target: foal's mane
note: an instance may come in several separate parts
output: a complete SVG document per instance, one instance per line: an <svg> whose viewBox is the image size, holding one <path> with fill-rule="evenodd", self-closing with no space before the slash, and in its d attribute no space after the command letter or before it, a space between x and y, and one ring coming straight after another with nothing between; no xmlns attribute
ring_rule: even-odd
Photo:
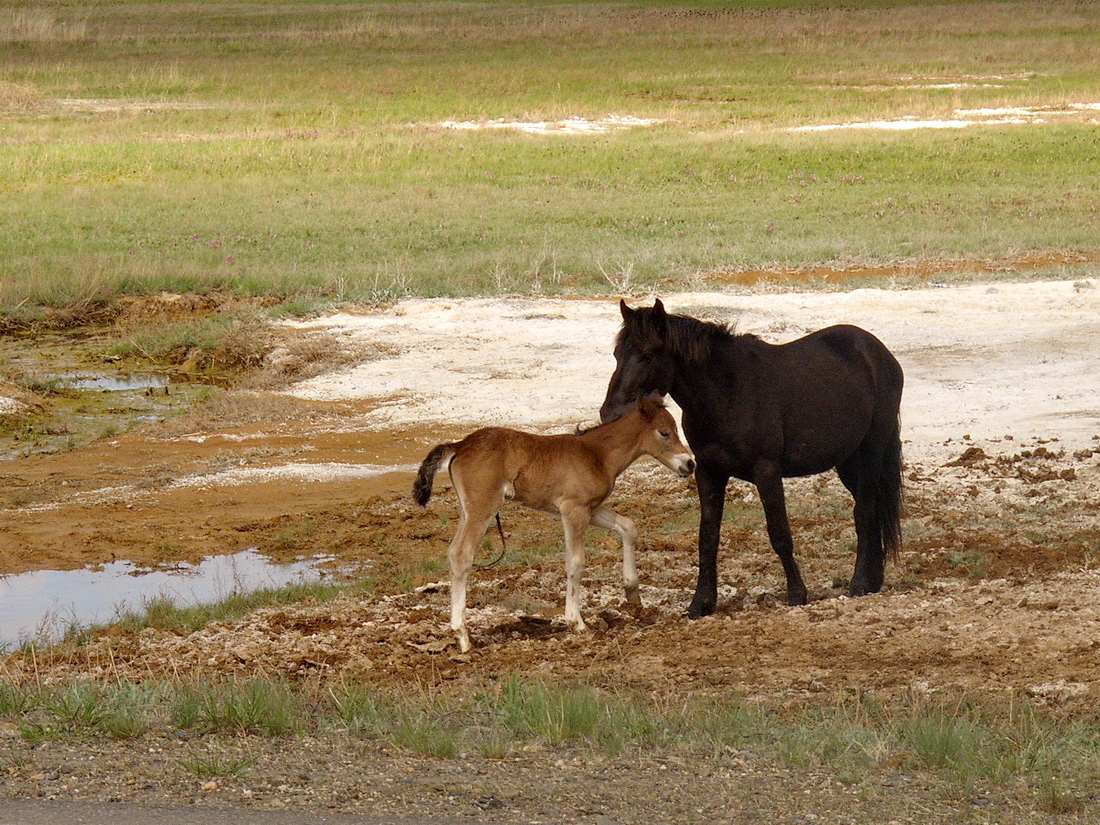
<svg viewBox="0 0 1100 825"><path fill-rule="evenodd" d="M579 424L574 429L573 435L579 436L607 427L620 419L614 419L614 420L586 426ZM652 408L654 414L660 409L667 409L667 405L663 400L659 401L651 397L643 397L636 402L631 408L647 405Z"/></svg>
<svg viewBox="0 0 1100 825"><path fill-rule="evenodd" d="M695 363L708 361L717 345L737 338L753 338L754 336L734 333L733 325L700 320L686 315L664 314L665 324L661 324L654 320L652 309L639 309L620 330L616 345L626 343L644 352L651 352L664 349L685 361Z"/></svg>

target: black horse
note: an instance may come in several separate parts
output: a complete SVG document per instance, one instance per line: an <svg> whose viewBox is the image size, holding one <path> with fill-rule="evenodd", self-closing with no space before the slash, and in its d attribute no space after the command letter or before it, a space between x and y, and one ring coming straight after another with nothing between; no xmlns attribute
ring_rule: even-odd
<svg viewBox="0 0 1100 825"><path fill-rule="evenodd" d="M902 465L899 414L904 375L896 359L878 339L863 329L847 325L831 326L784 345L773 345L747 334L734 334L729 327L666 312L660 299L652 307L633 310L620 301L623 324L615 343L616 367L600 412L603 422L619 417L637 398L654 390L670 394L682 410L683 431L695 455L700 512L698 584L687 614L694 618L715 612L717 597L717 549L726 488L731 477L754 483L760 495L771 545L784 564L789 605L806 604L807 592L793 554L793 543L786 511L783 478L818 474L835 467L843 484L853 495L858 554L848 594L857 596L881 590L886 556L896 556L901 534Z"/></svg>

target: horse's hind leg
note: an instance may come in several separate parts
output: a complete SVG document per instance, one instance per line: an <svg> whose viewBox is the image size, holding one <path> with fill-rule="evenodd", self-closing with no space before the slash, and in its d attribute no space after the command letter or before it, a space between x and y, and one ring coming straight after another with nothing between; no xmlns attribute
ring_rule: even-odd
<svg viewBox="0 0 1100 825"><path fill-rule="evenodd" d="M853 516L857 538L857 549L854 573L849 586L849 597L861 596L880 591L884 581L885 559L874 484L869 480L865 465L858 453L837 468L838 476L854 498Z"/></svg>
<svg viewBox="0 0 1100 825"><path fill-rule="evenodd" d="M754 469L754 481L759 493L765 514L768 536L773 549L781 560L786 577L788 606L806 605L808 594L793 553L793 540L786 511L782 472L778 463L773 461L760 460Z"/></svg>
<svg viewBox="0 0 1100 825"><path fill-rule="evenodd" d="M637 528L632 520L616 513L608 508L600 506L594 513L590 523L605 529L616 531L620 535L623 545L623 576L626 601L630 604L640 606L639 582L636 563Z"/></svg>

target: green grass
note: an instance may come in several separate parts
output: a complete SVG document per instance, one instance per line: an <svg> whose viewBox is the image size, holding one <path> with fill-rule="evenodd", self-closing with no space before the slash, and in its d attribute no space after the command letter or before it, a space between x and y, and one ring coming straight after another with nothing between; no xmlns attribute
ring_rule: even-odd
<svg viewBox="0 0 1100 825"><path fill-rule="evenodd" d="M212 742L263 737L293 737L342 730L421 756L447 760L476 752L489 759L502 759L530 748L611 755L635 753L740 754L761 762L825 771L847 786L877 783L893 772L931 779L964 794L997 789L1025 796L1049 814L1078 811L1100 764L1100 729L1093 718L1060 719L1030 705L923 698L880 701L851 696L796 709L750 702L730 695L672 701L612 691L581 682L551 682L513 675L473 693L449 694L444 691L401 691L355 683L323 686L257 678L245 682L137 684L122 682L101 685L80 681L51 685L4 685L0 693L0 718L17 722L20 737L33 743L76 736L159 741L167 732L184 731ZM239 775L254 763L254 758L208 750L179 764L185 771L204 778Z"/></svg>
<svg viewBox="0 0 1100 825"><path fill-rule="evenodd" d="M788 126L904 117L951 118L956 108L1091 103L1100 78L1100 20L1075 3L953 2L938 4L869 0L836 8L810 0L733 7L708 3L380 3L368 7L308 2L234 4L210 0L197 3L26 2L0 12L0 32L8 32L0 78L0 218L6 230L0 261L0 307L11 311L103 300L123 292L232 290L293 300L386 300L404 295L579 294L636 288L681 289L716 271L822 264L838 266L931 258L1000 258L1026 251L1096 252L1098 149L1086 119L1050 117L1051 124L905 132L791 133ZM443 120L599 118L610 113L660 119L660 125L586 137L443 129ZM81 107L73 99L115 102Z"/></svg>
<svg viewBox="0 0 1100 825"><path fill-rule="evenodd" d="M233 757L218 753L206 755L193 755L177 760L178 764L189 773L204 779L241 776L247 773L248 768L255 764L257 757L250 756L240 757Z"/></svg>
<svg viewBox="0 0 1100 825"><path fill-rule="evenodd" d="M139 609L126 611L114 624L135 632L148 627L164 630L194 630L211 621L233 621L261 608L302 602L310 599L327 600L340 593L372 592L372 584L365 581L359 583L297 582L278 587L267 587L254 590L233 592L214 602L195 605L178 605L168 597L155 597L144 601ZM82 632L95 633L95 627Z"/></svg>

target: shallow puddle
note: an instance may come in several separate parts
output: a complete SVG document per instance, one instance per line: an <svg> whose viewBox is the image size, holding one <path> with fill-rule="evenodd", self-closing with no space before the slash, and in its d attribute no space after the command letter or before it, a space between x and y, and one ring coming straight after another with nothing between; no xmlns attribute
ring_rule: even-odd
<svg viewBox="0 0 1100 825"><path fill-rule="evenodd" d="M70 449L99 437L123 431L145 422L172 415L200 393L209 391L207 384L194 377L155 371L133 371L119 368L106 353L110 340L95 334L71 335L39 335L34 338L0 337L0 379L5 377L42 396L45 402L40 411L0 430L0 459L13 458L24 454Z"/></svg>
<svg viewBox="0 0 1100 825"><path fill-rule="evenodd" d="M74 570L44 570L0 577L0 647L9 647L25 639L55 640L71 628L108 622L128 611L138 611L150 599L165 596L181 607L217 601L232 594L300 582L315 581L328 574L318 566L327 558L275 565L252 548L235 554L208 557L197 565L182 565L168 569L143 569L122 560L97 567Z"/></svg>
<svg viewBox="0 0 1100 825"><path fill-rule="evenodd" d="M152 390L164 390L169 384L169 376L152 373L130 373L110 374L83 371L70 374L57 375L57 379L64 387L74 390L82 391L95 390L103 392L123 392L142 391L149 395Z"/></svg>

